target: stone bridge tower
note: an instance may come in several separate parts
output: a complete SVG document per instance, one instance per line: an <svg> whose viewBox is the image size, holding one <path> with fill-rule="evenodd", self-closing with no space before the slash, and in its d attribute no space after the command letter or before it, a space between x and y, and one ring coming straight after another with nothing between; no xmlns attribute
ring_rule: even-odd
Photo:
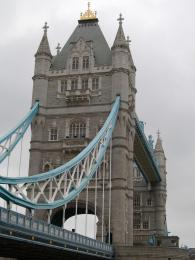
<svg viewBox="0 0 195 260"><path fill-rule="evenodd" d="M138 132L135 110L135 75L136 71L129 46L129 39L125 37L122 25L123 19L121 14L118 20L119 25L113 45L109 47L99 26L99 22L95 12L88 9L81 17L76 28L62 49L58 44L56 56L51 55L47 33L48 27L46 22L44 32L40 45L35 55L35 70L33 80L33 94L32 103L39 99L40 103L40 110L32 125L32 136L30 152L29 176L60 166L74 157L94 138L108 116L117 95L121 97L120 109L112 140L112 192L111 225L112 241L115 247L117 260L138 259L187 259L185 253L176 248L178 244L178 237L168 238L166 224L166 161L161 141L159 135L155 147L147 148L138 138ZM101 217L102 197L101 173L98 186L97 215L99 220L97 228L97 240L100 236L100 225L104 223L104 235L105 241L108 231L108 211L109 205L108 196L109 188L107 182L105 193L105 218ZM153 171L153 160L158 162L158 167L161 181L157 183L147 182L140 173L140 169L134 164L138 156L145 164L144 168ZM53 224L62 225L62 209L56 209L50 217ZM94 213L94 188L92 184L88 189L89 195L89 213ZM84 203L86 196L85 191L80 194L78 202L79 206L78 213L84 213ZM75 201L67 208L67 217L74 215ZM45 210L36 212L42 219L47 220L48 214ZM155 235L155 240L152 240L151 247L148 245L151 235ZM105 167L109 164L109 155L104 161ZM148 172L148 176L152 176L152 172ZM141 133L141 139L146 137ZM151 137L148 142L151 144Z"/></svg>
<svg viewBox="0 0 195 260"><path fill-rule="evenodd" d="M33 79L33 104L36 100L40 100L40 110L39 114L34 121L32 127L32 138L31 142L29 175L31 175L51 169L63 164L72 158L82 150L96 134L101 127L111 109L113 103L117 95L121 95L121 105L116 127L113 136L112 163L112 199L115 203L112 205L111 216L111 230L113 243L118 244L126 244L133 245L133 148L135 128L135 96L136 92L135 85L135 68L129 47L129 42L126 38L123 31L122 24L123 19L121 14L118 20L119 26L112 48L110 49L99 26L97 17L95 13L88 9L86 13L82 15L76 28L62 49L58 46L56 55L52 56L49 45L47 34L48 27L45 23L44 30L44 34L39 47L35 55L35 71ZM89 199L93 197L94 190L89 188ZM56 224L58 211L51 216ZM101 209L102 198L100 194L98 200L99 209ZM104 215L108 215L108 201L105 201L106 210ZM93 213L93 200L89 201L90 209ZM46 213L44 210L40 215L44 220L46 217ZM86 194L81 194L79 203L82 205L82 197L84 198ZM108 227L108 221L105 216L105 227ZM102 218L98 215L100 224Z"/></svg>

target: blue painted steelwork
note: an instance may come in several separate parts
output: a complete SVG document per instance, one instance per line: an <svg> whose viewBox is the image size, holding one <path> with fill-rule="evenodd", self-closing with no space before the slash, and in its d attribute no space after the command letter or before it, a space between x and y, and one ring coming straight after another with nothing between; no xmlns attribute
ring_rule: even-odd
<svg viewBox="0 0 195 260"><path fill-rule="evenodd" d="M152 151L153 151L154 147L153 144L154 146L154 140L151 134L150 136L149 134L148 138L148 142L150 146Z"/></svg>
<svg viewBox="0 0 195 260"><path fill-rule="evenodd" d="M0 229L5 230L11 231L12 236L16 241L18 237L17 232L19 233L19 239L25 238L23 239L28 240L33 243L32 237L36 237L37 242L42 241L45 237L45 241L48 241L48 244L52 244L60 246L65 250L70 250L74 251L74 247L79 254L79 252L83 254L95 255L101 257L105 259L113 259L113 249L111 245L104 243L100 241L89 238L76 233L71 232L56 226L47 223L43 221L34 220L29 217L4 208L0 208Z"/></svg>
<svg viewBox="0 0 195 260"><path fill-rule="evenodd" d="M157 244L157 240L155 234L153 234L149 236L148 243L150 246L156 246Z"/></svg>
<svg viewBox="0 0 195 260"><path fill-rule="evenodd" d="M141 120L140 122L137 116L136 119L136 131L139 136L140 137L145 148L150 159L150 161L155 173L157 181L160 182L161 180L159 169L157 162L154 156L153 150L146 137L144 132L143 123ZM143 174L145 175L144 177L147 181L146 174ZM138 164L137 160L136 163ZM139 167L141 167L140 164ZM142 173L144 173L143 170Z"/></svg>
<svg viewBox="0 0 195 260"><path fill-rule="evenodd" d="M38 112L39 108L39 102L36 102L32 108L31 110L19 124L13 129L7 133L7 134L0 138L0 163L3 162L6 157L9 156L12 151L18 143L21 140L32 121Z"/></svg>
<svg viewBox="0 0 195 260"><path fill-rule="evenodd" d="M97 160L93 162L92 168L90 174L83 179L78 187L74 187L66 196L61 199L52 202L44 203L37 203L30 200L22 197L18 197L14 194L4 188L4 187L0 186L0 195L4 200L9 201L26 208L41 209L52 209L60 207L66 204L75 199L78 194L85 188L86 188L91 179L93 178L96 171L100 165L104 156L112 135L115 125L120 105L120 96L117 96L111 112L110 113L104 125L97 135L84 150L80 153L74 158L67 163L57 168L46 173L43 173L28 177L12 178L0 176L0 184L16 185L21 184L36 183L41 181L45 181L49 179L54 178L70 170L77 165L84 159L89 156L92 150L96 147L99 142L101 147L99 148ZM101 144L101 140L105 140L103 144Z"/></svg>
<svg viewBox="0 0 195 260"><path fill-rule="evenodd" d="M149 183L149 179L147 175L142 168L142 167L138 160L134 159L134 162L137 166L144 179L146 182L147 183Z"/></svg>

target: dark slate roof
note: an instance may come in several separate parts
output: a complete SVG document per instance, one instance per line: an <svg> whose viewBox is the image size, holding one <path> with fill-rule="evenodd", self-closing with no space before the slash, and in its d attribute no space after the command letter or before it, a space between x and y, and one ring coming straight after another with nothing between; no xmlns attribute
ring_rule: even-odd
<svg viewBox="0 0 195 260"><path fill-rule="evenodd" d="M116 36L114 43L112 47L112 48L123 47L128 48L129 46L125 37L124 31L123 30L122 23L120 23L119 26Z"/></svg>
<svg viewBox="0 0 195 260"><path fill-rule="evenodd" d="M65 69L66 67L66 63L70 49L71 49L70 43L74 42L74 43L78 41L81 37L82 38L86 41L92 41L94 50L96 63L95 65L99 66L106 65L111 65L111 51L109 47L99 26L97 21L91 22L89 22L81 23L80 20L78 25L61 51L54 59L52 63L52 69Z"/></svg>
<svg viewBox="0 0 195 260"><path fill-rule="evenodd" d="M49 44L47 36L47 34L45 31L41 41L38 49L36 54L34 55L36 56L44 54L47 55L52 58L52 57Z"/></svg>

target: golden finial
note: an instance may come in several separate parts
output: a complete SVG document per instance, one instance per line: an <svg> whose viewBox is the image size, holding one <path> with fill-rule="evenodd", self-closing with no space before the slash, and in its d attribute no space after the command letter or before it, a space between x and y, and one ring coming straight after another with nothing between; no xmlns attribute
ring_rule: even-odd
<svg viewBox="0 0 195 260"><path fill-rule="evenodd" d="M97 19L97 12L93 12L90 8L91 4L92 3L88 2L88 10L84 13L85 14L81 13L80 18L80 20L90 20Z"/></svg>

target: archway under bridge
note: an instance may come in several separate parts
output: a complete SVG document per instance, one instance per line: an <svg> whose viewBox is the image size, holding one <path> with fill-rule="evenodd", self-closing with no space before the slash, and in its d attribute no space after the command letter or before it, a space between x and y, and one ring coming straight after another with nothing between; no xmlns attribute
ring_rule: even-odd
<svg viewBox="0 0 195 260"><path fill-rule="evenodd" d="M53 210L53 212L51 216L51 224L58 226L63 228L80 234L92 238L104 241L111 242L111 233L109 238L108 230L108 226L105 219L102 216L102 208L101 208L97 206L96 211L93 204L88 202L87 209L86 211L86 202L77 200L79 201L73 201L71 204L64 208L61 208Z"/></svg>

